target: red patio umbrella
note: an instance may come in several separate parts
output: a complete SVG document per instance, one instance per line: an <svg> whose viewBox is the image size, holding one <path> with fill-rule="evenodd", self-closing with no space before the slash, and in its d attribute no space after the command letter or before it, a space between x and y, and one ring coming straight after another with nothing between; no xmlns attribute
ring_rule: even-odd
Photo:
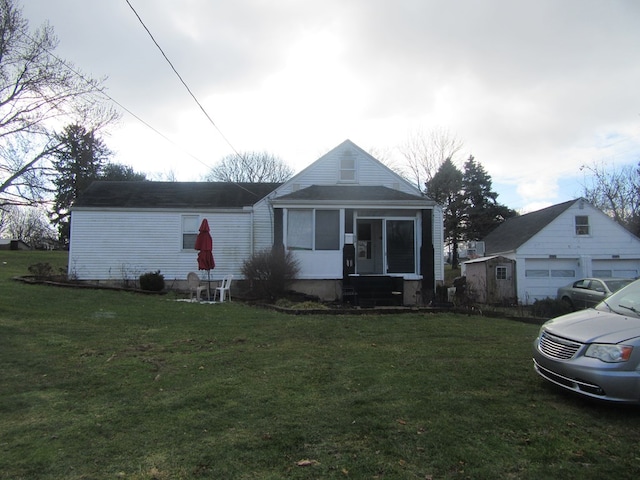
<svg viewBox="0 0 640 480"><path fill-rule="evenodd" d="M203 219L195 243L195 249L199 250L197 259L198 263L198 270L207 270L208 280L208 289L209 301L210 299L210 270L215 268L215 263L212 252L213 244L209 226L207 219Z"/></svg>

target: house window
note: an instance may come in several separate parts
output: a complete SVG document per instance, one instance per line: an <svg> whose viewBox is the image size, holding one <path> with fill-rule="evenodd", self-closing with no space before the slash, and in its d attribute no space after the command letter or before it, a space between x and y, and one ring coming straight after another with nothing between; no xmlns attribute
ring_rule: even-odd
<svg viewBox="0 0 640 480"><path fill-rule="evenodd" d="M575 229L576 235L582 236L590 234L589 223L589 216L575 216Z"/></svg>
<svg viewBox="0 0 640 480"><path fill-rule="evenodd" d="M195 249L195 243L198 232L199 227L200 219L198 215L182 215L182 249L186 250L190 250Z"/></svg>
<svg viewBox="0 0 640 480"><path fill-rule="evenodd" d="M313 216L313 211L309 209L309 210L288 210L287 233L287 245L289 249L306 250L313 250L313 230L312 226Z"/></svg>
<svg viewBox="0 0 640 480"><path fill-rule="evenodd" d="M507 278L507 267L505 266L497 266L495 271L497 280L506 280Z"/></svg>
<svg viewBox="0 0 640 480"><path fill-rule="evenodd" d="M290 249L303 250L339 250L340 246L340 215L338 210L289 209L287 216L287 246Z"/></svg>
<svg viewBox="0 0 640 480"><path fill-rule="evenodd" d="M340 160L340 182L356 182L356 162L354 157L351 152L346 152Z"/></svg>
<svg viewBox="0 0 640 480"><path fill-rule="evenodd" d="M315 250L339 250L340 246L340 215L338 210L316 210L315 215Z"/></svg>

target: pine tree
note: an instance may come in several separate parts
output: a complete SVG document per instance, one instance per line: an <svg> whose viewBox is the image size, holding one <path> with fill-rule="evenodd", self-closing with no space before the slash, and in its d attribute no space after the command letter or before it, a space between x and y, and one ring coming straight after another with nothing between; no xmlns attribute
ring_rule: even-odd
<svg viewBox="0 0 640 480"><path fill-rule="evenodd" d="M463 217L463 239L468 241L480 240L508 218L516 215L515 211L497 202L498 194L492 190L492 179L481 164L476 161L471 155L464 165L464 170L462 175Z"/></svg>
<svg viewBox="0 0 640 480"><path fill-rule="evenodd" d="M458 244L461 238L463 226L463 198L462 194L463 178L463 174L454 164L451 158L447 158L441 165L430 181L425 183L428 196L443 206L444 226L444 232L445 240L450 246L452 254L451 257L451 263L453 268L457 268L458 264Z"/></svg>
<svg viewBox="0 0 640 480"><path fill-rule="evenodd" d="M58 227L60 241L66 243L69 239L69 226L70 208L73 202L83 190L87 188L92 182L100 177L104 165L112 153L94 131L88 131L81 125L73 124L64 128L63 132L55 136L60 144L53 155L55 159L53 163L56 173L53 182L56 188L53 209L51 216L52 223Z"/></svg>

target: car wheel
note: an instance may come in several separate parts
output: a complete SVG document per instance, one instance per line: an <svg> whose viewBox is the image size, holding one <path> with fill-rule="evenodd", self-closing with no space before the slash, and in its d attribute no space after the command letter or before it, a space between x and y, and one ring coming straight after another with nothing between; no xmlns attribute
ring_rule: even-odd
<svg viewBox="0 0 640 480"><path fill-rule="evenodd" d="M571 299L570 298L565 296L565 297L562 298L562 302L566 304L572 311L575 311L575 308Z"/></svg>

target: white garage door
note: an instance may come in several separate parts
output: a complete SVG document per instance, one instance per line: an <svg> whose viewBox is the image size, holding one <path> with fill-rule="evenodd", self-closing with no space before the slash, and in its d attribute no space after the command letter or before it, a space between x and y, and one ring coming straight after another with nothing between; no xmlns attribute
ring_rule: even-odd
<svg viewBox="0 0 640 480"><path fill-rule="evenodd" d="M610 259L606 260L592 260L592 276L597 277L633 278L637 278L640 266L639 265L640 261L636 260L618 259Z"/></svg>
<svg viewBox="0 0 640 480"><path fill-rule="evenodd" d="M525 259L525 285L521 286L525 296L524 300L531 304L535 300L539 300L550 297L555 298L557 294L557 289L573 282L576 278L578 268L576 259Z"/></svg>

